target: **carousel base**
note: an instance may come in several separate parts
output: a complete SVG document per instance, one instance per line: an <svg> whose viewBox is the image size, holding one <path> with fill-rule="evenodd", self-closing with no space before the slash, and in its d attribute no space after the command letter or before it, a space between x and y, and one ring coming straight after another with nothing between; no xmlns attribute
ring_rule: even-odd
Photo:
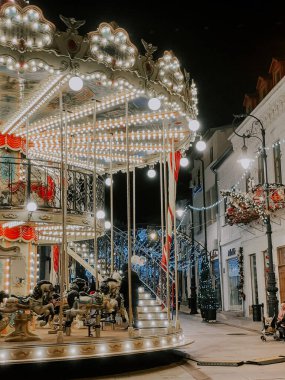
<svg viewBox="0 0 285 380"><path fill-rule="evenodd" d="M70 336L63 335L63 343L58 338L58 334L50 334L48 329L41 328L34 331L41 340L29 342L13 342L5 341L5 336L0 337L0 364L3 365L43 362L63 361L85 359L108 357L124 355L131 355L167 350L183 346L193 342L186 342L184 338L183 331L180 329L169 328L168 331L151 335L144 335L141 330L125 329L121 326L114 329L111 328L100 331L100 337L88 337L88 333L87 329L79 329L73 330Z"/></svg>

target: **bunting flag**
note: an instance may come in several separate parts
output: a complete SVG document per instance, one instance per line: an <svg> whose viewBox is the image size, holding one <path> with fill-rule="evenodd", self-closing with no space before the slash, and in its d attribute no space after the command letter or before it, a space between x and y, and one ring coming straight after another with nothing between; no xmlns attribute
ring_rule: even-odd
<svg viewBox="0 0 285 380"><path fill-rule="evenodd" d="M169 174L168 181L169 190L168 188L169 200L168 208L167 223L167 234L166 239L163 250L161 262L162 267L166 269L169 258L171 245L172 241L172 233L174 218L173 210L175 209L176 196L176 192L178 177L180 166L181 153L182 152L178 151L174 153L174 160L171 152L169 155L168 162L168 170ZM174 169L173 166L173 160L174 162Z"/></svg>

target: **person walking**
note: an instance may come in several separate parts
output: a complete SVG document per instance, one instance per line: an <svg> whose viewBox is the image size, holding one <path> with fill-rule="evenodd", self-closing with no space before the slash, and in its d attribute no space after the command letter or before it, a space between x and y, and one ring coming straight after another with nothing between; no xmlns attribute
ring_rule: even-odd
<svg viewBox="0 0 285 380"><path fill-rule="evenodd" d="M138 309L137 309L139 301L139 287L141 286L141 282L139 278L137 273L131 269L131 282L132 300L133 322L133 326L134 328L138 328ZM126 263L122 265L123 276L120 288L120 293L123 295L124 299L124 305L127 311L130 320L129 309L129 298L128 275L128 264Z"/></svg>

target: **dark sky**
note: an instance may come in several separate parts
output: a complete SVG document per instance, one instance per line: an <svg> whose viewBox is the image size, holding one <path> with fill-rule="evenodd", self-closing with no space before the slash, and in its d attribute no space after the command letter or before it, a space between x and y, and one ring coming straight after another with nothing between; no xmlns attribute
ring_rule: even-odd
<svg viewBox="0 0 285 380"><path fill-rule="evenodd" d="M86 24L79 30L82 34L96 29L100 22L116 21L119 25L127 30L133 43L143 52L143 48L140 42L141 37L159 47L154 58L159 58L165 50L172 50L197 84L199 117L203 130L231 123L233 113L243 112L242 106L244 94L254 92L258 76L267 75L272 57L285 57L285 1L253 1L249 0L213 1L172 1L170 6L158 1L133 1L132 3L124 1L82 0L78 1L62 0L31 0L30 3L37 5L43 10L45 16L57 25L58 29L65 30L65 26L59 19L58 14L79 19L86 19ZM137 197L139 201L137 214L140 222L160 219L159 184L158 179L151 183L145 176L147 170L139 170L144 173L138 176L138 192ZM115 212L118 219L124 220L125 205L124 176L120 174L116 180ZM188 174L181 175L178 197L187 196Z"/></svg>

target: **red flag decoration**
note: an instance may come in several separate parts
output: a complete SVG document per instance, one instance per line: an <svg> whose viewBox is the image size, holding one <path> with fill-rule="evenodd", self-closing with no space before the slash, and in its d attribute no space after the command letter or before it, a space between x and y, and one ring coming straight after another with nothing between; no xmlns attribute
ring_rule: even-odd
<svg viewBox="0 0 285 380"><path fill-rule="evenodd" d="M57 245L53 245L53 267L55 272L58 273L59 267L59 246Z"/></svg>
<svg viewBox="0 0 285 380"><path fill-rule="evenodd" d="M174 153L174 169L173 166L173 157L172 153L169 154L168 163L169 179L168 183L169 189L168 191L169 195L169 203L168 207L167 228L168 233L166 239L163 250L161 262L162 267L166 268L169 259L171 243L172 243L172 232L174 217L173 211L175 207L176 195L176 190L180 165L181 153L182 152L178 151Z"/></svg>

